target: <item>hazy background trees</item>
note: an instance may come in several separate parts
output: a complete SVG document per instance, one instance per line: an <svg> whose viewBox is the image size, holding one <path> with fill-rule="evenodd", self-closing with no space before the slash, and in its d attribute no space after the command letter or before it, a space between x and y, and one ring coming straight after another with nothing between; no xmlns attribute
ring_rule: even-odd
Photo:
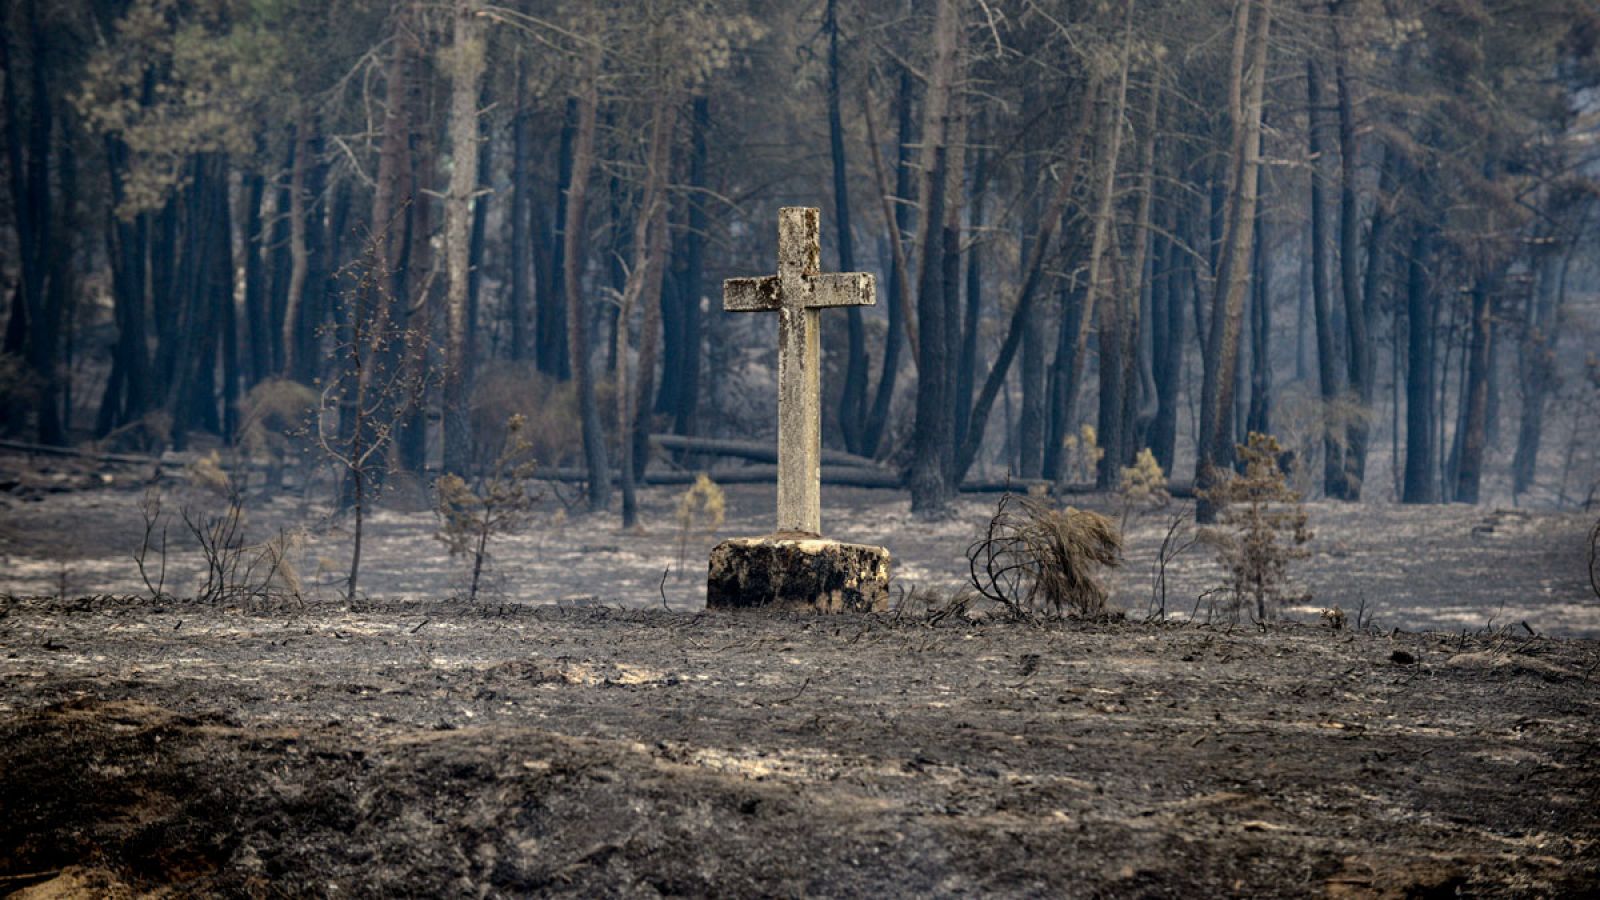
<svg viewBox="0 0 1600 900"><path fill-rule="evenodd" d="M468 0L14 0L0 24L5 144L0 271L6 322L0 381L7 435L48 445L90 440L145 450L236 442L253 396L284 380L383 399L387 407L336 423L346 431L392 421L380 481L427 483L496 457L497 423L527 412L546 469L581 469L590 508L606 508L619 484L626 516L654 453L651 434L752 438L772 433L772 323L720 314L720 279L771 270L778 205L825 207L824 264L880 272L880 305L828 320L825 441L897 473L920 511L938 511L965 480L1067 478L1093 424L1104 488L1148 446L1169 476L1209 484L1250 430L1278 434L1303 485L1339 499L1582 501L1596 490L1600 421L1592 355L1600 345L1595 219L1600 7L1587 0L1062 0L1058 2L670 0L633 4ZM404 336L371 348L357 385L333 349L374 333ZM381 281L359 302L340 275L358 263Z"/></svg>

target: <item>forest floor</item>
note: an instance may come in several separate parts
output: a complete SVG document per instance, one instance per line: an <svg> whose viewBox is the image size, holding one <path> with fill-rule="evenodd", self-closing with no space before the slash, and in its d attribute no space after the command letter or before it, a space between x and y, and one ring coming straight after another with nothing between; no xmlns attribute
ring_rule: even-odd
<svg viewBox="0 0 1600 900"><path fill-rule="evenodd" d="M936 621L918 592L898 615L818 617L709 614L697 608L692 577L660 579L679 554L672 490L644 492L644 534L624 534L601 516L546 522L500 546L495 595L473 603L446 599L462 569L434 539L431 515L390 509L377 516L365 601L344 605L313 561L342 550L340 530L324 525L307 540L308 601L218 605L141 596L128 554L139 544L142 476L73 464L0 470L5 564L0 603L0 891L29 896L247 895L922 896L1578 896L1600 889L1600 640L1600 617L1584 598L1583 520L1557 514L1312 504L1315 555L1298 570L1317 600L1270 627L1183 620L1217 572L1197 547L1173 565L1169 621L1148 621L1151 559L1167 527L1165 513L1138 517L1116 591L1127 617L1036 626L956 614ZM898 494L828 490L823 500L835 536L890 545L897 581L947 593L959 584L969 543L995 498L963 498L955 518L929 526L912 520ZM762 532L772 488L730 489L726 534ZM1339 603L1352 621L1363 597L1377 628L1335 630L1317 624L1316 608ZM293 500L254 504L257 535L304 520ZM184 584L193 554L172 531L168 584ZM684 554L698 571L714 535L692 535ZM169 508L203 499L170 484Z"/></svg>

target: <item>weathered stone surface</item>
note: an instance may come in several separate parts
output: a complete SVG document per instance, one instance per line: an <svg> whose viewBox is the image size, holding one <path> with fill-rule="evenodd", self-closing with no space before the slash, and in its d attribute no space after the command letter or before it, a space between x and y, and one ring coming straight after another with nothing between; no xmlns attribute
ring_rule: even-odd
<svg viewBox="0 0 1600 900"><path fill-rule="evenodd" d="M876 283L871 273L820 273L819 209L797 207L780 209L778 241L778 274L756 278L734 278L724 281L724 310L733 312L776 311L779 317L778 387L779 391L777 530L821 533L820 496L821 419L819 310L828 307L874 305Z"/></svg>
<svg viewBox="0 0 1600 900"><path fill-rule="evenodd" d="M722 542L711 552L707 592L708 609L751 608L824 612L878 612L887 611L890 555L886 548L820 539L813 536L777 534L765 537L732 539Z"/></svg>

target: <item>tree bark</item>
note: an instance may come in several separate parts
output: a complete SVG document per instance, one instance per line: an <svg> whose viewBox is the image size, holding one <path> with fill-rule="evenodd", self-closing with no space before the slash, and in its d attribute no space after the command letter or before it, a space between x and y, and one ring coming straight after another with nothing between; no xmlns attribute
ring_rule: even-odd
<svg viewBox="0 0 1600 900"><path fill-rule="evenodd" d="M1234 455L1233 414L1242 313L1249 284L1249 265L1258 200L1262 114L1272 10L1271 0L1259 0L1260 9L1252 28L1251 49L1252 60L1248 72L1241 70L1246 96L1234 129L1234 151L1237 161L1228 206L1225 246L1217 278L1208 341L1209 351L1202 383L1201 424L1197 449L1196 489L1201 492L1217 483L1223 471L1232 465ZM1203 496L1195 514L1197 521L1212 522L1216 510ZM1239 0L1238 29L1250 25L1249 0Z"/></svg>
<svg viewBox="0 0 1600 900"><path fill-rule="evenodd" d="M688 227L684 239L684 270L680 288L682 295L682 314L680 358L681 369L678 379L679 396L675 412L675 432L681 435L697 434L702 346L701 294L703 290L704 248L709 221L702 192L707 187L707 134L710 124L709 99L701 94L692 101L689 183L693 193L688 200Z"/></svg>
<svg viewBox="0 0 1600 900"><path fill-rule="evenodd" d="M647 456L654 396L654 375L657 361L661 323L660 306L662 277L667 248L667 201L664 191L673 133L669 119L674 102L659 94L652 107L646 164L646 177L634 223L632 262L622 294L616 336L619 469L623 499L623 527L635 527L637 517L635 483L642 478ZM630 387L627 343L634 308L643 307L636 387Z"/></svg>
<svg viewBox="0 0 1600 900"><path fill-rule="evenodd" d="M1438 305L1434 287L1430 281L1431 226L1420 221L1415 224L1407 261L1407 323L1408 329L1406 391L1406 448L1404 486L1401 502L1411 504L1438 503L1438 484L1435 474L1435 357Z"/></svg>
<svg viewBox="0 0 1600 900"><path fill-rule="evenodd" d="M454 0L453 44L451 56L451 98L448 124L451 158L451 176L444 208L447 288L445 302L446 320L445 365L443 376L443 472L460 474L469 470L472 441L468 423L467 395L469 379L468 335L472 226L472 198L478 186L479 140L479 97L485 65L485 40L478 0Z"/></svg>
<svg viewBox="0 0 1600 900"><path fill-rule="evenodd" d="M836 238L840 271L855 271L847 163L844 141L841 104L838 12L836 0L826 0L823 28L828 38L827 106ZM847 308L847 347L846 370L838 413L841 436L850 452L860 452L865 428L868 359L866 354L863 317L860 307Z"/></svg>
<svg viewBox="0 0 1600 900"><path fill-rule="evenodd" d="M1481 277L1471 293L1471 311L1466 390L1462 403L1460 448L1455 477L1454 502L1474 504L1479 502L1483 459L1485 451L1489 393L1489 366L1493 335L1492 301L1494 292L1490 277Z"/></svg>
<svg viewBox="0 0 1600 900"><path fill-rule="evenodd" d="M530 293L530 274L533 264L530 237L532 210L537 200L531 196L533 185L531 170L532 123L526 83L528 77L525 57L519 49L517 56L514 92L514 110L511 124L512 134L510 233L509 255L510 283L506 314L509 323L510 339L509 355L512 360L523 360L529 357L529 332L527 319Z"/></svg>
<svg viewBox="0 0 1600 900"><path fill-rule="evenodd" d="M594 166L598 97L599 58L590 55L584 61L576 112L571 174L567 195L563 236L563 280L566 302L569 357L577 384L582 435L588 479L587 494L589 511L603 511L609 503L611 480L592 364L587 323L588 315L581 282L583 254L585 247L585 211L590 174Z"/></svg>
<svg viewBox="0 0 1600 900"><path fill-rule="evenodd" d="M943 271L949 148L949 114L956 67L956 35L959 19L952 0L938 0L934 32L934 55L924 119L924 158L932 161L925 168L923 235L918 293L918 379L912 461L909 479L913 512L923 516L943 514L954 491L949 458L952 447L954 418L948 397L949 346Z"/></svg>
<svg viewBox="0 0 1600 900"><path fill-rule="evenodd" d="M1359 163L1353 100L1346 53L1340 28L1335 24L1333 28L1336 53L1336 79L1341 182L1339 242L1340 278L1347 330L1347 378L1357 407L1347 419L1344 486L1347 500L1359 500L1363 483L1369 435L1368 417L1373 403L1374 349L1371 341L1369 314L1374 301L1363 297L1360 275L1360 202L1356 184Z"/></svg>
<svg viewBox="0 0 1600 900"><path fill-rule="evenodd" d="M1322 93L1322 74L1315 60L1308 60L1306 73L1309 125L1308 136L1311 159L1310 199L1312 279L1312 299L1323 423L1324 491L1329 498L1348 499L1343 437L1333 426L1332 416L1343 393L1329 292L1329 241L1327 233L1326 187L1329 158L1325 140L1326 118Z"/></svg>
<svg viewBox="0 0 1600 900"><path fill-rule="evenodd" d="M880 197L884 206L884 220L891 244L891 263L886 295L888 306L888 322L882 367L870 412L866 419L861 450L863 456L876 456L889 421L899 365L899 358L903 335L910 332L908 272L903 238L910 226L910 210L905 202L892 202L887 194L871 111L871 97L866 99L866 117L875 172L880 176ZM912 107L913 82L909 69L901 65L896 103L897 113L897 152L895 198L906 199L911 191L912 168L910 148L913 140L914 117Z"/></svg>

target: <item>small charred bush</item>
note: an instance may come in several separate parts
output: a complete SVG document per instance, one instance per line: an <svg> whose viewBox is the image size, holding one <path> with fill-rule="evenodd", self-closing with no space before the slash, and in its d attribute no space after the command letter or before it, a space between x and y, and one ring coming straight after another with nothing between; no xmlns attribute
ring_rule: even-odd
<svg viewBox="0 0 1600 900"><path fill-rule="evenodd" d="M1071 508L1056 510L1041 498L1007 494L1002 497L983 537L968 548L971 585L983 596L1001 604L1020 618L1041 614L1091 616L1105 612L1108 594L1098 575L1102 569L1119 565L1123 539L1113 522L1096 512Z"/></svg>
<svg viewBox="0 0 1600 900"><path fill-rule="evenodd" d="M1226 588L1232 596L1231 612L1235 615L1249 601L1259 622L1275 615L1278 608L1293 601L1309 599L1309 594L1296 594L1290 589L1289 564L1310 554L1303 547L1311 538L1300 494L1289 486L1288 477L1279 464L1284 450L1273 436L1251 432L1246 444L1238 445L1239 459L1245 466L1245 473L1231 475L1203 494L1216 508L1218 525L1205 530L1203 538L1217 547L1219 560L1230 575Z"/></svg>
<svg viewBox="0 0 1600 900"><path fill-rule="evenodd" d="M493 536L514 532L525 525L542 496L528 488L536 465L527 435L527 424L521 415L513 415L505 425L501 451L485 474L475 486L455 474L444 475L437 483L438 505L441 526L437 536L447 547L452 557L461 556L471 561L471 578L467 596L469 602L477 600L485 564L489 558L488 544Z"/></svg>

